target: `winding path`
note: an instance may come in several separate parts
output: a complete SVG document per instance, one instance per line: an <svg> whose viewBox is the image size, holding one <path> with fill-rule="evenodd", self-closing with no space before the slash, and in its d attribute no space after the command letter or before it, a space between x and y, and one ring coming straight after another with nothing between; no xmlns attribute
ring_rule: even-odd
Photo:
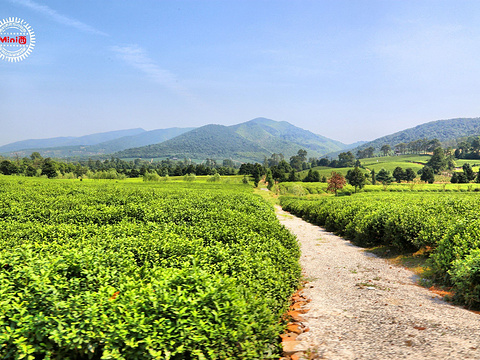
<svg viewBox="0 0 480 360"><path fill-rule="evenodd" d="M277 206L277 217L297 237L302 249L301 263L307 283L302 293L312 301L305 307L309 311L303 315L304 323L310 330L297 338L306 349L309 359L451 359L480 359L480 315L444 302L441 297L415 284L416 277L411 271L390 264L343 239L285 212Z"/></svg>

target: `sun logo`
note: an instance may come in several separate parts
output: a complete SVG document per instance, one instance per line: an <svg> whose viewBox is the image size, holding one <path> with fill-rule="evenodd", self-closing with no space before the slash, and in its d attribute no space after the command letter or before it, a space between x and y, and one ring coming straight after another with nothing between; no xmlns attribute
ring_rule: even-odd
<svg viewBox="0 0 480 360"><path fill-rule="evenodd" d="M0 21L0 59L12 62L16 62L24 60L32 51L35 45L35 35L31 26L22 19L10 17Z"/></svg>

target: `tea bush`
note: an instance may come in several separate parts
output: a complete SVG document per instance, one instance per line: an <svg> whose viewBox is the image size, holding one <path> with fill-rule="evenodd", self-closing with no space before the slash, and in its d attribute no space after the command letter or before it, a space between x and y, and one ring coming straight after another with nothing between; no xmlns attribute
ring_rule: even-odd
<svg viewBox="0 0 480 360"><path fill-rule="evenodd" d="M312 199L281 196L281 203L283 208L309 221L325 227L329 230L351 239L353 243L363 246L389 245L400 250L415 251L423 247L428 247L430 252L429 264L434 279L445 284L453 286L458 300L476 307L480 306L479 292L480 284L480 271L477 266L479 262L477 251L480 247L480 221L478 217L480 210L480 203L475 193L447 193L443 192L425 193L364 193L349 197L324 197Z"/></svg>
<svg viewBox="0 0 480 360"><path fill-rule="evenodd" d="M280 318L287 306L289 297L297 287L300 274L298 245L295 239L277 220L271 206L253 194L248 186L212 183L156 182L125 183L31 179L20 183L14 178L2 176L0 180L0 358L51 359L260 359L279 358L278 336L282 328Z"/></svg>

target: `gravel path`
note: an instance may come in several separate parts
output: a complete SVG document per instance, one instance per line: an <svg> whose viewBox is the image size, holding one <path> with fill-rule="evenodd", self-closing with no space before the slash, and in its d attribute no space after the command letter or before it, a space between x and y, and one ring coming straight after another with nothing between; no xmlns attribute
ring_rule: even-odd
<svg viewBox="0 0 480 360"><path fill-rule="evenodd" d="M411 271L390 264L343 239L285 212L277 206L277 215L282 223L296 235L302 250L301 263L307 283L302 293L312 301L305 307L310 311L303 315L304 323L310 330L297 337L303 346L309 349L306 354L312 359L480 359L480 316L464 309L444 302L441 297L415 284L416 277Z"/></svg>

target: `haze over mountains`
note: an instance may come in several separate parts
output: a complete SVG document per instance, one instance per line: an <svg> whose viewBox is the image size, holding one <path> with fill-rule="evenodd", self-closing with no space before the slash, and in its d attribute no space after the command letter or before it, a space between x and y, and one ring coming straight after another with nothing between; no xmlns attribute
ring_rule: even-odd
<svg viewBox="0 0 480 360"><path fill-rule="evenodd" d="M280 122L264 118L257 118L240 124L229 126L211 124L196 128L172 128L147 131L140 128L101 133L78 137L60 137L48 139L21 141L1 146L0 153L10 156L28 156L36 150L44 157L71 158L105 157L110 156L129 159L135 158L154 159L163 159L167 158L180 159L186 158L196 161L202 161L208 158L217 160L230 159L241 161L262 162L265 156L269 157L274 153L282 153L287 159L301 149L307 150L309 157L319 157L327 155L336 156L339 152L351 149L355 153L359 149L371 146L378 150L383 144L395 145L402 142L407 143L421 138L431 139L436 138L442 142L451 141L462 137L480 134L480 118L463 118L433 121L367 142L360 142L348 145L302 129L284 121Z"/></svg>
<svg viewBox="0 0 480 360"><path fill-rule="evenodd" d="M42 156L59 157L84 157L111 154L116 157L123 158L188 158L202 161L208 158L219 160L230 158L240 161L263 161L264 156L270 157L272 153L282 153L287 158L297 153L299 149L306 148L310 157L318 157L333 151L345 149L349 146L339 142L297 127L287 122L279 122L263 118L258 118L247 122L231 126L215 125L206 125L196 129L188 128L176 128L147 131L140 129L125 130L124 133L115 132L116 134L106 133L87 136L80 138L62 138L62 143L57 139L29 140L13 143L0 147L0 152L10 156L17 155L21 157L30 155L34 151L38 151ZM108 141L100 141L107 137ZM78 144L81 140L85 144ZM93 139L98 140L95 144Z"/></svg>

